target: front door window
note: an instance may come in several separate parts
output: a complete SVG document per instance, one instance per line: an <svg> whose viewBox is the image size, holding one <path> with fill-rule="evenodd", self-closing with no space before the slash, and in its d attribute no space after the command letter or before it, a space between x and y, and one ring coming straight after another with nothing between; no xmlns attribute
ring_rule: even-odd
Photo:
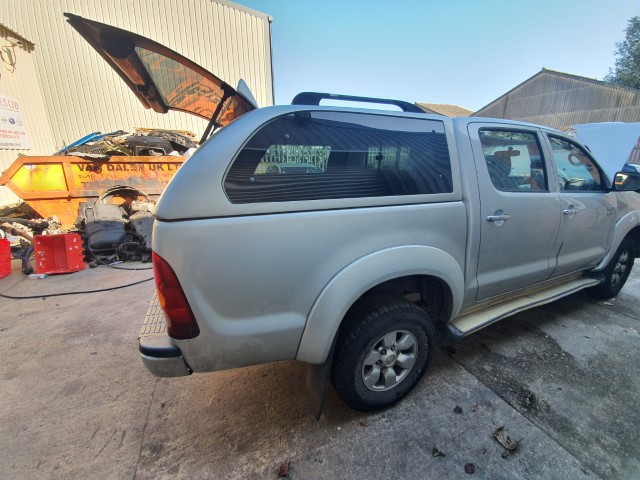
<svg viewBox="0 0 640 480"><path fill-rule="evenodd" d="M557 170L559 186L560 191L579 191L600 192L604 190L603 177L599 169L582 148L564 139L551 136L549 138L551 145Z"/></svg>

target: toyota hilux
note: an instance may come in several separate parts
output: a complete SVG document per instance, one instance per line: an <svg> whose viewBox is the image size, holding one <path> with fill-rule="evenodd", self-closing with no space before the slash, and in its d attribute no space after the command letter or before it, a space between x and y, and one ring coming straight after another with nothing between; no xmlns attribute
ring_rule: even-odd
<svg viewBox="0 0 640 480"><path fill-rule="evenodd" d="M153 261L157 292L138 340L142 361L157 376L179 376L293 359L310 364L321 396L327 377L349 407L364 411L387 407L405 396L427 371L438 338L461 339L499 320L585 289L601 299L615 296L623 286L640 251L640 174L619 172L612 181L584 145L561 132L540 125L481 117L452 118L424 113L409 103L378 98L379 103L397 105L398 111L322 106L324 99L373 101L369 98L303 93L289 105L257 108L250 95L234 89L178 54L143 37L71 15L68 20L128 82L141 101L159 112L196 105L212 119L208 130L215 131L172 178L154 210ZM172 75L205 84L199 104L165 90L180 81L164 81Z"/></svg>

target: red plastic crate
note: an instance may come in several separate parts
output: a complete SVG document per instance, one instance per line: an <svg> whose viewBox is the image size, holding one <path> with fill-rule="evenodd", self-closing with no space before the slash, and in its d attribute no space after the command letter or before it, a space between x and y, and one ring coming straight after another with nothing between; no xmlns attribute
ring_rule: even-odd
<svg viewBox="0 0 640 480"><path fill-rule="evenodd" d="M9 240L5 239L0 239L0 278L8 276L11 272L11 259L10 244Z"/></svg>
<svg viewBox="0 0 640 480"><path fill-rule="evenodd" d="M36 273L43 274L56 274L73 272L85 269L82 240L78 234L72 233L70 234L42 235L36 235L34 238L34 250L36 266Z"/></svg>

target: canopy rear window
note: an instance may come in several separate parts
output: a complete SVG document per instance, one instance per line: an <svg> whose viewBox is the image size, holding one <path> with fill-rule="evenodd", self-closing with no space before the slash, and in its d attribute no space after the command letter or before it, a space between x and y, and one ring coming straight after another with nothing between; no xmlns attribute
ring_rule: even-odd
<svg viewBox="0 0 640 480"><path fill-rule="evenodd" d="M134 33L67 13L68 21L120 76L146 108L151 108L158 113L165 113L169 110L177 110L196 115L210 121L212 126L224 126L239 116L253 109L253 105L232 87L202 67L176 52L154 41Z"/></svg>
<svg viewBox="0 0 640 480"><path fill-rule="evenodd" d="M226 99L219 112L215 112L223 100L225 92L221 85L203 76L186 66L161 54L136 46L136 51L154 83L162 99L168 108L189 112L210 120L217 113L217 123L222 126L226 125L232 120L252 109L247 103L236 94Z"/></svg>

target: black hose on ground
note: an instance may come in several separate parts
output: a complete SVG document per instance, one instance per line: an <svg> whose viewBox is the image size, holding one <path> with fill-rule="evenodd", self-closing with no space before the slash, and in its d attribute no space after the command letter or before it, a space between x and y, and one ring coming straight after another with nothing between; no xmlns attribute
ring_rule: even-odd
<svg viewBox="0 0 640 480"><path fill-rule="evenodd" d="M57 293L41 295L27 296L15 296L3 294L0 294L0 297L10 299L14 299L18 300L23 299L34 299L63 296L71 295L86 294L103 292L116 290L133 286L146 282L150 281L154 279L154 276L146 279L135 282L128 284L112 287L101 289L80 291L68 292Z"/></svg>

